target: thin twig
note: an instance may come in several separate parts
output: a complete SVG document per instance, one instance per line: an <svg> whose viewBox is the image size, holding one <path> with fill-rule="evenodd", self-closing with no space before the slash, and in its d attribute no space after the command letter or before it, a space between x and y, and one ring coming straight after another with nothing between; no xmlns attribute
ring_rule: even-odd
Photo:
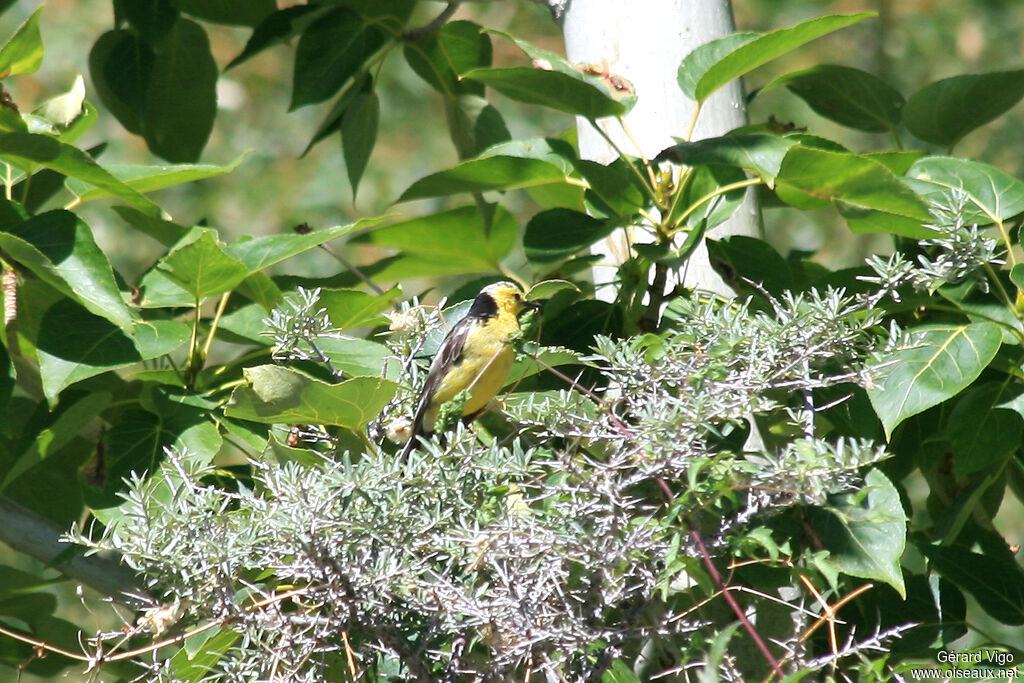
<svg viewBox="0 0 1024 683"><path fill-rule="evenodd" d="M450 18L456 11L459 3L454 1L448 3L444 10L436 17L424 26L406 32L403 36L404 40L412 42L420 40L436 30Z"/></svg>

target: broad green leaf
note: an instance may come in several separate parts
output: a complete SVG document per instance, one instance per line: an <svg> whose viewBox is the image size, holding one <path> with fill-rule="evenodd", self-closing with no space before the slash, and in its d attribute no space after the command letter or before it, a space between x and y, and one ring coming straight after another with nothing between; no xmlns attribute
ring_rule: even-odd
<svg viewBox="0 0 1024 683"><path fill-rule="evenodd" d="M1003 344L1019 345L1024 334L1024 323L1017 316L1015 312L985 290L975 281L968 279L954 285L942 285L934 291L948 301L952 303L965 314L970 322L993 322L1000 325Z"/></svg>
<svg viewBox="0 0 1024 683"><path fill-rule="evenodd" d="M356 243L365 243L400 250L401 254L390 270L395 280L413 276L408 273L444 274L500 271L499 263L511 250L519 236L519 227L514 217L501 207L495 207L488 235L479 209L474 206L466 206L377 228L352 240Z"/></svg>
<svg viewBox="0 0 1024 683"><path fill-rule="evenodd" d="M573 145L559 138L520 138L502 141L489 146L479 154L480 159L497 156L525 158L545 161L557 167L566 175L571 174L578 159Z"/></svg>
<svg viewBox="0 0 1024 683"><path fill-rule="evenodd" d="M352 289L325 289L321 291L319 302L326 310L333 325L341 330L378 325L384 323L385 319L381 314L392 306L393 301L401 294L401 288L395 287L382 294L378 295Z"/></svg>
<svg viewBox="0 0 1024 683"><path fill-rule="evenodd" d="M709 230L728 220L744 201L747 191L745 186L722 193L723 188L746 180L746 176L741 168L727 166L709 165L696 168L687 183L678 202L676 211L671 218L676 218L684 211L691 211L681 225L689 227L692 232Z"/></svg>
<svg viewBox="0 0 1024 683"><path fill-rule="evenodd" d="M343 87L343 91L321 123L307 145L301 156L305 156L316 144L328 136L340 131L344 115L356 97L366 92L373 92L373 78L368 73L361 73Z"/></svg>
<svg viewBox="0 0 1024 683"><path fill-rule="evenodd" d="M565 181L565 174L556 166L542 160L512 156L494 155L462 162L452 168L429 175L415 182L399 197L398 202L430 197L443 196L465 192L504 191Z"/></svg>
<svg viewBox="0 0 1024 683"><path fill-rule="evenodd" d="M319 5L308 4L290 6L274 12L263 19L254 29L241 53L225 66L226 71L247 60L251 57L276 44L284 42L301 31L304 27L306 21L315 16L320 7ZM206 0L195 0L200 3Z"/></svg>
<svg viewBox="0 0 1024 683"><path fill-rule="evenodd" d="M911 95L903 110L903 121L908 130L921 140L950 148L968 133L1003 114L1017 104L1024 95L1024 70L954 76L929 84Z"/></svg>
<svg viewBox="0 0 1024 683"><path fill-rule="evenodd" d="M579 292L580 290L576 284L566 280L553 279L540 282L532 286L526 294L527 301L536 301L549 298L560 291L564 291L569 290Z"/></svg>
<svg viewBox="0 0 1024 683"><path fill-rule="evenodd" d="M917 546L929 561L932 568L945 578L972 595L987 613L1004 624L1024 625L1024 573L1004 543L1002 551L996 550L979 553L959 545L947 547L922 543Z"/></svg>
<svg viewBox="0 0 1024 683"><path fill-rule="evenodd" d="M648 191L635 173L630 168L630 164L636 165L633 160L624 159L620 157L605 165L591 160L573 159L572 164L578 174L582 176L590 186L586 191L586 198L591 212L599 217L627 217L635 215L640 209L647 208L651 202ZM577 204L564 208L580 208Z"/></svg>
<svg viewBox="0 0 1024 683"><path fill-rule="evenodd" d="M103 167L127 186L141 193L146 193L199 180L220 176L233 171L250 152L245 152L226 165L201 164L149 165L123 164L111 164ZM79 180L70 179L66 182L67 188L84 202L110 196L110 191L91 186Z"/></svg>
<svg viewBox="0 0 1024 683"><path fill-rule="evenodd" d="M779 296L784 292L794 288L791 274L785 261L775 248L762 240L740 235L733 235L720 240L707 240L708 253L711 264L727 283L738 291L751 292L750 287L743 279L759 284L772 295Z"/></svg>
<svg viewBox="0 0 1024 683"><path fill-rule="evenodd" d="M677 72L677 81L682 92L691 100L697 100L696 92L697 84L709 69L722 59L735 50L761 36L761 34L752 32L738 32L708 42L694 49L682 61Z"/></svg>
<svg viewBox="0 0 1024 683"><path fill-rule="evenodd" d="M61 299L41 314L35 343L44 392L51 405L56 403L57 397L64 388L87 378L141 361L165 355L183 345L191 335L189 325L176 321L141 321L136 324L131 338L106 320L94 315L69 299Z"/></svg>
<svg viewBox="0 0 1024 683"><path fill-rule="evenodd" d="M956 395L976 379L995 356L1001 342L1001 333L998 325L987 321L965 325L927 325L909 330L910 336L909 347L898 351L883 359L879 372L884 373L883 378L868 390L869 397L885 429L886 439L890 438L895 427L908 417L915 415Z"/></svg>
<svg viewBox="0 0 1024 683"><path fill-rule="evenodd" d="M463 78L480 82L515 100L529 104L535 104L593 120L606 117L624 116L631 107L610 95L608 90L589 82L583 78L560 72L528 67L477 68L463 74Z"/></svg>
<svg viewBox="0 0 1024 683"><path fill-rule="evenodd" d="M731 81L795 49L820 37L873 16L873 11L846 15L830 15L809 20L788 28L776 30L749 41L744 41L706 69L693 88L693 99L702 104L714 92Z"/></svg>
<svg viewBox="0 0 1024 683"><path fill-rule="evenodd" d="M229 255L217 242L212 231L204 230L197 239L171 251L157 265L158 269L176 284L187 291L197 301L231 290L243 281L250 274L250 269L241 261Z"/></svg>
<svg viewBox="0 0 1024 683"><path fill-rule="evenodd" d="M410 67L424 80L439 92L450 99L465 94L484 96L484 87L477 83L460 80L460 74L476 68L491 66L491 38L474 22L462 20L447 22L440 29L419 40L406 42L403 54Z"/></svg>
<svg viewBox="0 0 1024 683"><path fill-rule="evenodd" d="M113 210L127 223L134 228L158 241L165 246L169 247L179 242L188 231L186 227L178 224L137 210L130 207L114 206Z"/></svg>
<svg viewBox="0 0 1024 683"><path fill-rule="evenodd" d="M873 468L867 472L863 490L842 496L831 502L828 510L814 510L811 515L829 553L829 559L838 565L842 572L852 576L883 581L897 590L905 600L906 594L900 563L906 540L906 518L897 489L881 471Z"/></svg>
<svg viewBox="0 0 1024 683"><path fill-rule="evenodd" d="M296 232L258 237L243 237L224 248L224 253L245 265L248 270L247 275L259 271L330 241L379 223L383 218L363 219L353 224L330 227L301 234Z"/></svg>
<svg viewBox="0 0 1024 683"><path fill-rule="evenodd" d="M39 432L25 450L13 461L0 482L0 492L14 480L58 451L71 440L79 435L81 431L109 405L112 395L108 392L92 392L79 397L74 401L61 405L52 422Z"/></svg>
<svg viewBox="0 0 1024 683"><path fill-rule="evenodd" d="M887 150L889 151L872 152L868 152L861 155L883 165L895 175L903 177L915 162L925 156L925 152L918 150Z"/></svg>
<svg viewBox="0 0 1024 683"><path fill-rule="evenodd" d="M193 162L198 159L212 130L217 105L216 84L219 71L211 53L208 38L203 28L195 22L179 18L157 52L147 85L144 110L143 133L150 151L172 162Z"/></svg>
<svg viewBox="0 0 1024 683"><path fill-rule="evenodd" d="M108 192L141 212L155 216L161 215L159 207L137 191L127 186L98 164L85 152L46 135L14 132L0 134L0 158L22 169L31 170L41 166L51 169L71 178L76 178Z"/></svg>
<svg viewBox="0 0 1024 683"><path fill-rule="evenodd" d="M485 150L493 146L510 142L511 135L500 112L483 98L472 94L463 94L453 98L444 98L445 113L450 135L460 158L470 158L482 155Z"/></svg>
<svg viewBox="0 0 1024 683"><path fill-rule="evenodd" d="M378 377L357 377L335 384L328 384L287 368L271 365L250 367L243 371L249 386L236 387L225 410L228 416L265 423L308 424L334 425L356 430L363 427L376 417L397 391L399 385Z"/></svg>
<svg viewBox="0 0 1024 683"><path fill-rule="evenodd" d="M173 28L175 22L179 16L179 11L171 0L135 0L131 2L118 2L115 6L116 23L126 22L149 44L155 46L161 45Z"/></svg>
<svg viewBox="0 0 1024 683"><path fill-rule="evenodd" d="M514 386L527 377L542 373L547 372L547 366L556 367L570 364L574 365L587 364L582 359L582 354L568 349L557 347L543 347L529 351L514 363L505 382L505 386Z"/></svg>
<svg viewBox="0 0 1024 683"><path fill-rule="evenodd" d="M376 142L380 111L380 103L377 95L372 92L366 92L355 96L343 115L341 121L341 137L346 169L354 197L356 196L358 186Z"/></svg>
<svg viewBox="0 0 1024 683"><path fill-rule="evenodd" d="M870 132L883 132L894 130L901 120L901 110L905 101L900 92L875 75L852 67L828 64L821 64L801 71L784 75L763 88L765 90L779 86L784 86L805 101L812 110L824 117L845 126Z"/></svg>
<svg viewBox="0 0 1024 683"><path fill-rule="evenodd" d="M1021 447L1024 430L1024 415L1005 405L1009 402L1019 401L1021 394L1020 385L991 382L973 388L958 400L949 416L947 431L957 476L963 477L978 471L1006 457Z"/></svg>
<svg viewBox="0 0 1024 683"><path fill-rule="evenodd" d="M958 195L967 200L964 209L964 222L982 225L1002 222L1024 211L1024 183L993 166L977 161L947 157L926 157L914 163L906 173L908 185L929 202L941 207L957 208L959 202Z"/></svg>
<svg viewBox="0 0 1024 683"><path fill-rule="evenodd" d="M336 338L324 338L317 341L317 346L330 360L333 367L343 373L342 377L361 377L382 376L385 364L391 352L384 344L364 339Z"/></svg>
<svg viewBox="0 0 1024 683"><path fill-rule="evenodd" d="M176 652L170 659L171 672L175 678L188 683L196 683L209 677L225 654L242 635L229 628L218 628L200 634L186 640L183 647Z"/></svg>
<svg viewBox="0 0 1024 683"><path fill-rule="evenodd" d="M43 58L43 46L38 24L43 7L39 6L27 20L19 26L13 34L0 49L0 78L5 78L9 76L35 72L39 67Z"/></svg>
<svg viewBox="0 0 1024 683"><path fill-rule="evenodd" d="M135 32L127 29L117 29L103 34L95 43L89 55L89 67L92 81L102 102L126 129L133 134L142 135L145 115L147 87L156 57L151 46Z"/></svg>
<svg viewBox="0 0 1024 683"><path fill-rule="evenodd" d="M795 140L767 134L754 133L730 135L677 144L662 151L657 158L688 166L719 165L735 166L753 172L770 184L777 176L788 151L797 144Z"/></svg>
<svg viewBox="0 0 1024 683"><path fill-rule="evenodd" d="M0 232L0 247L12 258L45 282L78 302L94 314L101 316L125 331L130 330L137 316L125 303L116 281L113 270L105 254L94 241L90 227L73 213L61 209L41 214Z"/></svg>
<svg viewBox="0 0 1024 683"><path fill-rule="evenodd" d="M535 82L557 86L556 90L540 101L525 98L531 97L525 82L519 81L519 77L509 72L507 76L495 75L496 83L490 84L507 96L526 102L540 104L590 118L623 115L631 109L637 99L630 83L601 69L572 64L563 55L537 47L528 42L503 31L491 30L489 32L503 37L516 45L532 60L533 69L523 70L560 75L565 78L539 78ZM469 72L463 72L463 78L473 78ZM573 81L591 89L577 87ZM527 73L526 80L531 80Z"/></svg>
<svg viewBox="0 0 1024 683"><path fill-rule="evenodd" d="M217 23L246 26L256 26L277 10L277 3L273 0L248 0L241 2L234 0L175 0L175 6L180 10L200 19Z"/></svg>
<svg viewBox="0 0 1024 683"><path fill-rule="evenodd" d="M927 206L906 184L878 162L855 154L813 149L799 145L790 148L783 160L776 182L780 189L795 190L816 200L834 201L854 232L888 232L914 238L927 238L935 234L923 226L930 218ZM787 201L793 200L780 194Z"/></svg>
<svg viewBox="0 0 1024 683"><path fill-rule="evenodd" d="M362 68L367 59L384 44L384 36L376 26L367 23L353 11L343 7L336 7L315 20L302 34L296 50L294 72L294 80L290 110L326 100L333 95Z"/></svg>
<svg viewBox="0 0 1024 683"><path fill-rule="evenodd" d="M587 299L575 302L560 312L556 319L545 319L545 324L541 331L541 343L546 346L556 346L560 345L582 353L590 353L594 344L594 338L598 335L616 337L621 336L624 318L621 307L602 301Z"/></svg>
<svg viewBox="0 0 1024 683"><path fill-rule="evenodd" d="M538 213L527 224L523 242L524 249L528 260L533 264L540 266L567 259L610 234L615 228L614 224L601 221L580 212L567 209L555 208Z"/></svg>
<svg viewBox="0 0 1024 683"><path fill-rule="evenodd" d="M105 438L108 457L105 481L97 482L97 488L85 491L90 507L107 508L123 502L116 494L125 487L124 480L132 474L154 473L164 456L164 448L171 447L181 451L186 450L206 463L211 462L221 448L223 441L217 426L210 417L210 411L183 405L171 400L160 390L154 390L153 394L153 412L130 407L107 432Z"/></svg>

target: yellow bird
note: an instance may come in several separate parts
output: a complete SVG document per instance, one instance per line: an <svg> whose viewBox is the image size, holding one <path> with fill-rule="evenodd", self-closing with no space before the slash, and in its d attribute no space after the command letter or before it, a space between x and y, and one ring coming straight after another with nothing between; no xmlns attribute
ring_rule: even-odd
<svg viewBox="0 0 1024 683"><path fill-rule="evenodd" d="M519 315L523 310L540 308L538 303L526 301L520 289L511 282L499 282L483 288L473 302L467 315L454 326L443 341L431 364L414 416L412 434L401 455L404 459L418 444L418 436L433 434L441 407L462 392L467 390L469 395L463 406L463 417L471 418L482 411L504 384L515 357L512 343L520 334Z"/></svg>

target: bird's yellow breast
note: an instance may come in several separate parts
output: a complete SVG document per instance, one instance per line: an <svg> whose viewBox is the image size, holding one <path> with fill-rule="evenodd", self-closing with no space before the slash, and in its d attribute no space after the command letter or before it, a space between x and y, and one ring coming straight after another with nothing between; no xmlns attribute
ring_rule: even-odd
<svg viewBox="0 0 1024 683"><path fill-rule="evenodd" d="M475 327L468 332L459 361L443 378L424 417L424 422L433 427L441 406L463 391L468 389L469 397L463 405L463 415L470 415L483 409L504 385L515 357L510 342L520 330L516 316L500 314L483 325Z"/></svg>

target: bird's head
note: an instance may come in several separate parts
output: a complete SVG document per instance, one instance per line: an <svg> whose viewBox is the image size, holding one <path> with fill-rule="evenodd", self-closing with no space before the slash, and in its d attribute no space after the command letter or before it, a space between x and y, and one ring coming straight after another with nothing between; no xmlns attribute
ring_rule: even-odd
<svg viewBox="0 0 1024 683"><path fill-rule="evenodd" d="M509 313L516 316L524 310L541 308L538 302L527 301L519 287L510 282L502 281L484 287L474 301L468 314L483 317L490 317L500 312Z"/></svg>

